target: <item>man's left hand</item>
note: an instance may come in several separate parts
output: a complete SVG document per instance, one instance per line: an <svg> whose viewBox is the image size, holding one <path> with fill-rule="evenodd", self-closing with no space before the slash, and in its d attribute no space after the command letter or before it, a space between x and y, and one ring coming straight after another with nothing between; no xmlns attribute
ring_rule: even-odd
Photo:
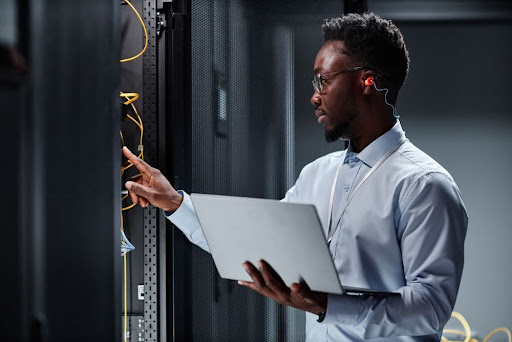
<svg viewBox="0 0 512 342"><path fill-rule="evenodd" d="M242 265L254 282L239 281L238 283L258 292L263 295L276 301L280 304L289 306L316 314L325 313L327 306L327 293L311 291L307 284L303 283L294 283L288 288L283 280L267 262L260 260L258 264L259 270L249 262L246 262Z"/></svg>

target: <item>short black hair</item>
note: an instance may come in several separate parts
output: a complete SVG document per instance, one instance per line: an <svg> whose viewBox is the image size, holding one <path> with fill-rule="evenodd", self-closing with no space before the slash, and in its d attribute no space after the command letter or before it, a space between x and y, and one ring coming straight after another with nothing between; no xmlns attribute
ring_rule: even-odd
<svg viewBox="0 0 512 342"><path fill-rule="evenodd" d="M335 18L325 21L322 27L324 41L335 40L343 41L345 49L341 52L355 62L364 64L363 66L375 69L380 74L398 90L403 84L406 78L408 72L410 60L408 51L405 44L403 36L399 29L389 20L384 19L372 13L357 14L351 13L339 18Z"/></svg>

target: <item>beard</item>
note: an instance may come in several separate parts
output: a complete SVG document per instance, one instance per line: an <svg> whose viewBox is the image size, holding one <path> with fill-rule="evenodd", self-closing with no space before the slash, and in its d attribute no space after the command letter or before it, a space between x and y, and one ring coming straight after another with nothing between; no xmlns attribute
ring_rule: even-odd
<svg viewBox="0 0 512 342"><path fill-rule="evenodd" d="M350 140L348 138L344 138L348 129L349 124L341 124L336 126L332 129L329 129L325 128L325 132L324 134L325 140L329 143L335 142L340 139L346 140Z"/></svg>
<svg viewBox="0 0 512 342"><path fill-rule="evenodd" d="M329 130L326 125L324 136L327 142L330 143L335 142L340 139L345 140L351 140L352 130L351 126L354 120L358 117L359 113L355 100L352 96L351 100L346 103L343 114L339 113L334 117L342 122L333 122L333 127ZM339 119L342 118L344 117L344 119Z"/></svg>
<svg viewBox="0 0 512 342"><path fill-rule="evenodd" d="M353 133L352 125L353 121L357 118L358 114L357 110L351 110L353 111L347 112L348 120L341 122L334 123L333 128L328 129L326 125L324 136L327 142L330 143L335 142L340 139L343 140L350 140Z"/></svg>

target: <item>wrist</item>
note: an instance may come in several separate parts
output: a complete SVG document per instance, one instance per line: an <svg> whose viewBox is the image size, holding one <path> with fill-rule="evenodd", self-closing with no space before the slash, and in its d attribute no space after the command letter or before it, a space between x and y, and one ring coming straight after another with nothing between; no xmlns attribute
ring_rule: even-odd
<svg viewBox="0 0 512 342"><path fill-rule="evenodd" d="M327 294L323 293L320 297L319 300L318 305L319 303L317 310L316 308L316 313L318 316L317 322L321 322L325 319L327 308L327 298L328 298Z"/></svg>
<svg viewBox="0 0 512 342"><path fill-rule="evenodd" d="M318 303L317 314L318 314L323 312L324 314L327 310L327 306L328 296L326 293L321 293Z"/></svg>
<svg viewBox="0 0 512 342"><path fill-rule="evenodd" d="M179 192L175 191L174 192L171 196L170 203L166 206L162 208L165 212L172 213L176 211L180 206L183 201L183 197Z"/></svg>

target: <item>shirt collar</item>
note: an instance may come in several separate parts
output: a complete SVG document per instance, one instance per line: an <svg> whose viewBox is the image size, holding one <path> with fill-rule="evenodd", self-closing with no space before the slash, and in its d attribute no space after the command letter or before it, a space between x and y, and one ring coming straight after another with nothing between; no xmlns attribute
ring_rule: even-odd
<svg viewBox="0 0 512 342"><path fill-rule="evenodd" d="M393 127L388 131L376 139L372 142L359 153L355 154L352 149L352 146L350 142L345 156L344 163L348 163L352 162L356 158L357 158L370 167L373 167L378 160L394 145L395 145L400 138L406 134L403 130L399 121L397 121Z"/></svg>

